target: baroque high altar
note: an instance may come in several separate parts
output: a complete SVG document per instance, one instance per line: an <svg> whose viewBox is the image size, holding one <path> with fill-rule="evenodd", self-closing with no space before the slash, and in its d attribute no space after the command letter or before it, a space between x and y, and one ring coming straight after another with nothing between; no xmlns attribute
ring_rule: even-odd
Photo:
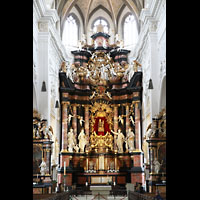
<svg viewBox="0 0 200 200"><path fill-rule="evenodd" d="M135 60L133 64L128 64L128 55L130 51L119 47L119 40L114 44L109 44L109 35L100 31L91 36L93 42L90 46L83 40L78 50L70 52L74 55L74 63L70 66L63 62L59 73L60 85L61 117L62 120L59 164L58 175L58 184L61 186L83 185L88 184L106 184L111 183L121 185L128 183L139 183L144 184L143 155L141 148L141 114L142 72L137 70L139 63Z"/></svg>

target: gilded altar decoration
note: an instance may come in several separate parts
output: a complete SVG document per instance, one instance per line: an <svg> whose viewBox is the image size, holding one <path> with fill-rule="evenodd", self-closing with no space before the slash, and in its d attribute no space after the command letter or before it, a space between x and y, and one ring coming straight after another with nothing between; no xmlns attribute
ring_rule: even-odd
<svg viewBox="0 0 200 200"><path fill-rule="evenodd" d="M104 135L108 132L111 132L111 130L113 123L112 121L113 115L112 109L109 104L103 103L99 103L95 102L90 108L91 114L91 127L92 127L91 131L93 134L94 130L97 134L98 135Z"/></svg>
<svg viewBox="0 0 200 200"><path fill-rule="evenodd" d="M91 149L96 149L98 152L98 150L100 151L104 150L103 151L107 149L108 150L113 150L113 137L110 132L108 132L104 135L97 135L95 131L91 134L90 139L90 143Z"/></svg>

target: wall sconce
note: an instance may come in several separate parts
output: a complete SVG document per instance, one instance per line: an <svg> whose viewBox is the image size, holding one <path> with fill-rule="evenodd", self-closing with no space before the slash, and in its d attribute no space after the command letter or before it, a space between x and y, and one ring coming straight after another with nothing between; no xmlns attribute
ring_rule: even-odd
<svg viewBox="0 0 200 200"><path fill-rule="evenodd" d="M55 108L59 108L59 103L57 99L56 101Z"/></svg>
<svg viewBox="0 0 200 200"><path fill-rule="evenodd" d="M152 80L152 79L149 80L149 84L148 89L153 89L153 85Z"/></svg>
<svg viewBox="0 0 200 200"><path fill-rule="evenodd" d="M42 83L42 89L41 90L42 92L46 92L46 85L44 80Z"/></svg>

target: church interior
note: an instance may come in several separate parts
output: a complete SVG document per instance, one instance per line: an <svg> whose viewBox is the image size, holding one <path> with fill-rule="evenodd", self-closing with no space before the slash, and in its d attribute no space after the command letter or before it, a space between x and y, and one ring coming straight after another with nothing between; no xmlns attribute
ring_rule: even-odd
<svg viewBox="0 0 200 200"><path fill-rule="evenodd" d="M135 199L139 200L150 199L166 199L166 0L33 0L33 199L63 200L68 199Z"/></svg>

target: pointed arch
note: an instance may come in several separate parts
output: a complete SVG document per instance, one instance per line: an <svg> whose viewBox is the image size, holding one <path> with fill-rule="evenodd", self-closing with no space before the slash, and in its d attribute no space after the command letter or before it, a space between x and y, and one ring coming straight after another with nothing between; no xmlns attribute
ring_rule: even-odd
<svg viewBox="0 0 200 200"><path fill-rule="evenodd" d="M91 11L88 18L88 22L92 16L97 10L101 9L107 13L110 17L112 19L113 19L111 14L109 10L107 10L104 6L101 5L97 6L94 10L93 8L92 13Z"/></svg>

